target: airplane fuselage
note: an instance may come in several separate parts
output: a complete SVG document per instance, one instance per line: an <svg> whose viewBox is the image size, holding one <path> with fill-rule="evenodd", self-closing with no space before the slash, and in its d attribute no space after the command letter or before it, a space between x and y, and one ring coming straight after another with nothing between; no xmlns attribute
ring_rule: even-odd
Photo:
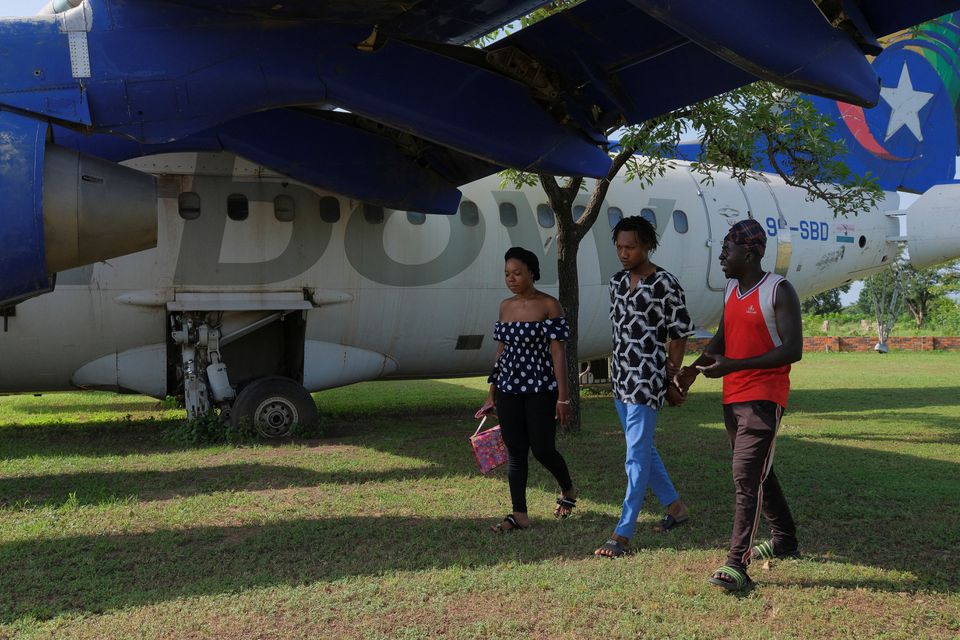
<svg viewBox="0 0 960 640"><path fill-rule="evenodd" d="M496 175L465 186L459 213L450 217L380 209L305 187L228 154L182 154L137 160L129 164L160 176L158 247L60 274L55 293L19 304L0 337L0 393L57 390L79 387L122 388L161 397L174 391L177 358L169 338L171 313L216 312L223 335L240 337L278 317L303 316L302 382L310 392L366 379L477 374L490 370L495 346L490 335L500 300L509 295L502 281L502 254L518 244L541 257L543 291L557 294L555 220L541 189L501 190ZM699 328L710 329L718 322L725 280L718 263L719 244L729 225L750 215L767 227L769 244L763 267L784 274L804 297L865 276L895 259L899 220L880 211L837 219L824 203L806 201L806 193L770 176L743 185L723 175L706 184L681 161L650 189L619 179L612 184L597 221L579 248L581 358L596 358L610 352L607 280L620 268L609 232L621 215L652 216L662 243L652 259L681 279L692 316ZM881 206L896 210L895 193ZM586 205L586 192L576 204Z"/></svg>

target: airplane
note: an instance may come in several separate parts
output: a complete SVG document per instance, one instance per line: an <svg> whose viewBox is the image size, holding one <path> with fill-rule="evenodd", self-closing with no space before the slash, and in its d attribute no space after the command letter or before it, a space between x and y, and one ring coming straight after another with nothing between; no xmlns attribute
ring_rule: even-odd
<svg viewBox="0 0 960 640"><path fill-rule="evenodd" d="M57 144L44 143L45 177L70 174L83 188L109 186L109 192L86 212L101 215L88 227L60 223L71 232L72 251L59 256L55 291L32 299L18 297L2 311L0 393L93 388L134 392L156 397L182 393L191 417L218 406L231 421L252 420L264 435L287 435L294 424L315 421L317 409L308 393L365 380L478 374L490 370L494 347L489 335L504 288L500 278L503 251L518 244L541 255L543 290L556 292L555 219L540 189L502 190L493 174L460 185L455 215L435 215L411 206L387 206L356 179L357 195L318 186L228 143L254 122L166 143L75 131L59 117L48 131ZM894 260L899 242L907 241L914 264L930 264L960 255L960 232L952 214L960 186L932 184L910 209L900 213L895 191L872 213L838 221L823 203L806 201L806 194L768 173L744 185L721 175L709 185L680 160L651 189L615 179L604 205L604 216L580 248L580 353L588 360L609 353L607 279L619 269L609 229L623 215L643 215L655 223L662 242L654 260L681 278L694 319L703 328L717 322L724 281L716 258L726 226L749 215L764 223L772 242L763 266L789 277L801 295L809 295L865 276ZM305 130L280 124L317 115L296 110L275 121L267 110L269 129L257 134L293 145ZM75 191L45 188L44 212L76 210ZM394 155L370 171L371 190L377 191ZM129 246L147 235L156 229L156 246L128 254ZM106 168L135 178L96 182ZM156 195L135 185L142 176L156 181ZM357 154L345 155L343 176L356 169ZM343 148L334 144L328 164L335 165ZM905 47L889 54L907 58L918 54ZM899 234L899 216L906 216L909 234ZM210 147L187 152L203 138ZM0 171L7 194L11 173ZM884 76L883 89L899 85ZM398 168L397 184L410 176ZM316 154L306 134L305 151ZM926 154L908 162L924 164ZM9 248L11 234L0 245Z"/></svg>
<svg viewBox="0 0 960 640"><path fill-rule="evenodd" d="M490 336L500 300L507 295L502 282L502 255L507 247L521 245L540 254L543 290L557 295L554 216L541 189L501 190L496 175L466 185L458 214L451 217L384 209L306 187L230 153L161 155L129 162L130 166L160 174L158 247L61 273L56 291L6 309L0 341L0 393L106 388L158 397L183 393L190 416L201 415L214 404L234 420L251 419L266 436L286 436L295 424L315 421L317 409L309 393L365 380L476 375L491 369L495 346ZM850 219L836 219L825 204L807 202L806 193L769 174L743 185L728 176L704 185L686 162L680 161L648 190L618 178L610 188L602 216L580 248L580 352L585 361L608 355L610 348L607 281L619 268L609 230L623 215L640 214L656 224L661 244L653 259L680 278L696 325L709 328L718 321L725 278L717 261L721 238L730 224L751 215L763 223L771 239L763 268L788 276L802 297L864 277L896 259L898 243L907 241L914 265L960 256L960 236L955 213L960 184L932 188L904 213L896 211L898 199L893 192L878 210ZM908 235L899 234L899 215L906 215Z"/></svg>
<svg viewBox="0 0 960 640"><path fill-rule="evenodd" d="M960 0L830 0L730 1L720 5L687 0L588 0L479 49L468 44L544 4L547 0L422 0L406 3L360 0L345 4L285 0L53 0L36 17L0 19L0 193L4 194L4 223L0 231L0 304L11 304L54 290L57 272L149 248L157 242L152 207L157 191L152 177L118 164L121 159L179 151L229 151L313 187L378 206L429 213L453 213L463 198L458 187L508 167L559 175L604 176L610 165L605 132L619 124L636 123L760 78L861 106L872 106L880 99L878 77L863 55L881 51L876 38L960 8Z"/></svg>

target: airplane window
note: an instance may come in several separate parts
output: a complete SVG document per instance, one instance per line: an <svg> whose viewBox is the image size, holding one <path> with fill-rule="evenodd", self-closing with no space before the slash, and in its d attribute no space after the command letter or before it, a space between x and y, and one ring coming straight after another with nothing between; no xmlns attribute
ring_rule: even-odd
<svg viewBox="0 0 960 640"><path fill-rule="evenodd" d="M573 218L576 222L583 214L585 210L585 206L575 206L572 210Z"/></svg>
<svg viewBox="0 0 960 640"><path fill-rule="evenodd" d="M546 204L541 204L537 206L537 216L540 226L544 228L552 228L555 224L555 216L551 207Z"/></svg>
<svg viewBox="0 0 960 640"><path fill-rule="evenodd" d="M370 224L382 224L384 220L384 208L379 206L365 203L363 205L363 215L366 222Z"/></svg>
<svg viewBox="0 0 960 640"><path fill-rule="evenodd" d="M684 211L680 210L675 210L673 213L673 225L677 233L684 234L688 232L688 220Z"/></svg>
<svg viewBox="0 0 960 640"><path fill-rule="evenodd" d="M652 209L648 208L643 208L640 213L641 217L651 223L655 230L657 227L657 221L655 213Z"/></svg>
<svg viewBox="0 0 960 640"><path fill-rule="evenodd" d="M327 223L333 224L338 222L340 219L340 201L336 198L331 196L321 197L319 204L319 211L321 220Z"/></svg>
<svg viewBox="0 0 960 640"><path fill-rule="evenodd" d="M516 207L511 203L505 202L500 204L499 208L499 212L501 224L506 227L513 227L517 225L518 220Z"/></svg>
<svg viewBox="0 0 960 640"><path fill-rule="evenodd" d="M242 194L232 194L228 196L227 209L228 216L231 220L238 221L242 221L247 219L249 214L249 205L247 197Z"/></svg>
<svg viewBox="0 0 960 640"><path fill-rule="evenodd" d="M424 224L427 216L423 213L419 212L408 211L407 214L407 218L410 224L419 226Z"/></svg>
<svg viewBox="0 0 960 640"><path fill-rule="evenodd" d="M609 207L607 211L608 218L608 222L611 229L612 229L622 220L623 216L622 210L617 207Z"/></svg>
<svg viewBox="0 0 960 640"><path fill-rule="evenodd" d="M180 217L185 220L193 220L199 218L201 214L201 200L199 194L192 192L180 193L178 200L178 207Z"/></svg>
<svg viewBox="0 0 960 640"><path fill-rule="evenodd" d="M463 201L460 206L460 215L461 221L465 226L470 227L477 226L479 223L479 211L477 205L470 201Z"/></svg>
<svg viewBox="0 0 960 640"><path fill-rule="evenodd" d="M277 220L283 222L292 222L295 217L295 201L290 195L278 195L274 201L274 212Z"/></svg>

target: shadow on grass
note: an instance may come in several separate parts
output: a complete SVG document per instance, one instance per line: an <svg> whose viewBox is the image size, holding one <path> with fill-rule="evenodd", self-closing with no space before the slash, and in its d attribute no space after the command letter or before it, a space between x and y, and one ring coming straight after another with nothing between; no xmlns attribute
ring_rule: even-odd
<svg viewBox="0 0 960 640"><path fill-rule="evenodd" d="M87 401L55 402L51 404L33 403L16 407L15 412L32 415L54 415L62 413L78 413L101 414L108 413L112 415L155 413L161 413L171 409L156 399L143 399L139 401L124 402L111 397L108 401L95 402ZM82 397L82 392L77 392L77 395Z"/></svg>
<svg viewBox="0 0 960 640"><path fill-rule="evenodd" d="M892 590L922 588L953 592L960 591L960 559L952 550L960 546L960 464L912 455L839 445L789 434L790 412L784 420L787 428L778 440L775 466L797 521L802 549L808 558L841 561L912 573L918 584L892 586ZM663 411L657 429L657 445L674 482L691 511L691 523L668 536L657 536L640 525L635 542L640 548L667 546L679 549L717 549L719 565L729 539L734 500L728 439L721 426L719 393L694 396L684 408ZM559 445L585 502L618 508L623 498L623 436L609 399L585 400L584 404L585 431L580 435L560 438ZM441 476L476 473L465 441L452 444L447 433L428 423L405 428L402 434L362 430L334 442L355 442L397 455L417 457L432 464ZM530 486L550 493L557 489L553 478L531 459ZM600 543L616 522L594 513L591 538ZM662 509L649 494L643 511L652 523ZM952 434L938 441L948 445L955 441ZM717 423L700 423L713 415ZM902 398L911 395L907 390L898 390ZM848 410L865 404L850 402ZM502 494L508 493L503 479Z"/></svg>
<svg viewBox="0 0 960 640"><path fill-rule="evenodd" d="M182 444L164 437L164 432L178 424L182 420L127 420L105 419L92 423L55 423L38 425L22 425L14 424L0 425L0 458L9 460L21 458L59 458L67 456L102 457L132 455L147 455L204 449L225 445L195 444ZM331 436L346 435L371 426L386 430L396 427L396 423L409 421L414 412L403 406L380 411L375 415L360 415L344 413L321 413L321 429ZM428 419L446 417L452 423L472 415L473 406L461 403L462 406L436 406L418 410L415 415ZM257 441L257 444L282 446L292 443L287 439Z"/></svg>
<svg viewBox="0 0 960 640"><path fill-rule="evenodd" d="M942 405L947 406L955 406L960 395L960 387L938 387L925 388L909 387L885 388L874 388L800 389L790 390L790 410L809 412L816 414L829 414L846 412L857 413L866 410L899 410Z"/></svg>
<svg viewBox="0 0 960 640"><path fill-rule="evenodd" d="M563 522L540 520L532 531L496 536L485 530L502 512L482 519L449 517L342 517L234 527L200 527L133 534L71 536L0 544L0 623L32 615L43 620L64 613L91 613L197 595L214 595L273 585L294 585L349 577L450 567L487 567L503 563L587 557L616 523L590 505L617 508L623 495L623 437L609 399L585 400L585 431L579 436L561 438L560 445L583 497L575 518ZM880 590L960 593L960 505L960 464L902 454L836 445L790 435L788 428L778 442L776 467L798 524L802 550L809 560L843 562L911 573L909 582L810 580L801 586L850 588L856 586ZM386 419L353 422L337 437L319 439L318 455L338 444L365 447L424 462L424 467L378 472L356 470L328 473L255 463L167 472L95 473L48 477L5 481L0 490L28 496L37 482L51 501L77 480L108 493L111 483L124 483L122 493L148 499L213 491L413 479L477 475L466 439L476 423L464 415L458 419L426 416L397 425ZM649 500L633 544L638 549L714 550L721 564L732 521L733 501L728 444L720 423L719 394L698 393L681 409L662 412L656 442L674 481L691 510L691 522L667 536L648 531L660 508ZM540 466L531 462L531 486L552 493L555 483ZM913 390L883 390L886 395L899 395L908 406L926 405ZM877 404L860 400L832 411L875 410ZM499 489L507 497L505 479ZM816 396L806 398L812 408Z"/></svg>
<svg viewBox="0 0 960 640"><path fill-rule="evenodd" d="M281 584L296 585L360 575L374 575L395 571L413 571L449 567L484 567L506 562L530 563L559 557L557 540L543 545L546 530L560 530L564 522L541 528L536 538L512 534L496 535L487 531L487 520L444 518L351 517L345 518L291 521L273 524L231 527L204 527L126 535L88 535L0 544L0 623L9 623L27 615L47 619L61 614L101 612L184 597L227 593Z"/></svg>
<svg viewBox="0 0 960 640"><path fill-rule="evenodd" d="M441 468L427 468L393 469L388 471L362 473L320 472L293 466L252 463L246 463L162 471L84 472L34 476L0 478L0 506L11 511L24 510L46 506L58 506L68 502L75 506L92 505L133 500L141 502L163 500L227 491L256 491L318 486L322 484L403 481L447 473Z"/></svg>
<svg viewBox="0 0 960 640"><path fill-rule="evenodd" d="M206 447L176 444L163 437L164 430L176 424L178 420L149 420L121 421L114 420L89 424L59 423L36 425L0 425L0 454L5 459L30 458L58 458L68 456L100 457L130 455L147 455L180 451Z"/></svg>

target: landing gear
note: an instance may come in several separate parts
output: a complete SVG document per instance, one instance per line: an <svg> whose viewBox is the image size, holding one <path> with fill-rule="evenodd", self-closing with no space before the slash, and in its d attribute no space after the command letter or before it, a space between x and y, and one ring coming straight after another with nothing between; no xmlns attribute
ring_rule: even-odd
<svg viewBox="0 0 960 640"><path fill-rule="evenodd" d="M195 419L207 414L214 405L227 410L236 394L228 379L225 365L222 361L220 353L220 341L221 335L218 327L208 323L205 314L193 313L176 314L170 318L172 339L181 349L181 364L180 369L183 382L184 397L188 418Z"/></svg>
<svg viewBox="0 0 960 640"><path fill-rule="evenodd" d="M215 408L219 410L220 419L235 428L249 424L261 435L270 438L292 436L295 426L314 427L318 420L317 407L307 390L295 379L302 375L304 346L303 330L305 325L303 316L278 312L265 318L245 319L214 312L188 311L171 315L171 342L179 351L176 364L183 390L188 418L195 419L206 415ZM224 359L230 362L231 377L238 381L239 396L230 381Z"/></svg>
<svg viewBox="0 0 960 640"><path fill-rule="evenodd" d="M286 437L292 434L295 425L313 427L318 421L317 407L310 395L303 386L291 379L277 376L272 376L255 380L243 388L234 402L230 414L231 424L236 428L248 420L262 436L270 438Z"/></svg>

